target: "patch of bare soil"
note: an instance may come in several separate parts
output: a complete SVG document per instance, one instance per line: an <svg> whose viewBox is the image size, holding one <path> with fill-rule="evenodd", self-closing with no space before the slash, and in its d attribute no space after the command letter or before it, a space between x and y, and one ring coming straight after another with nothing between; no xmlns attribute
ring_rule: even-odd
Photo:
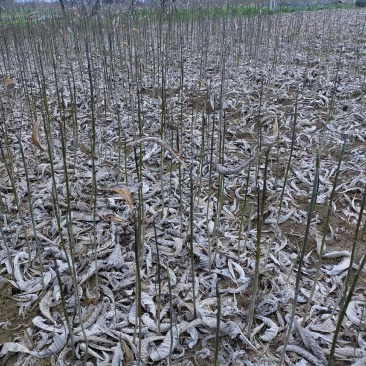
<svg viewBox="0 0 366 366"><path fill-rule="evenodd" d="M32 326L32 319L39 314L39 309L36 308L23 317L19 315L19 304L17 301L12 299L13 290L10 284L5 280L0 283L0 324L2 324L2 328L0 334L0 344L13 341L15 339L22 339L25 343L30 342L27 338L26 331L27 328ZM1 361L3 366L12 366L17 364L18 355L13 355L9 354L7 355L3 355ZM38 365L43 366L51 365L48 359L42 359L44 360L39 360Z"/></svg>
<svg viewBox="0 0 366 366"><path fill-rule="evenodd" d="M0 282L0 323L6 322L13 319L15 320L15 324L12 323L16 329L20 325L22 325L21 319L18 318L19 309L15 301L10 298L11 290L11 286L6 281ZM11 341L13 337L14 333L14 328L10 329L6 325L0 333L0 343Z"/></svg>

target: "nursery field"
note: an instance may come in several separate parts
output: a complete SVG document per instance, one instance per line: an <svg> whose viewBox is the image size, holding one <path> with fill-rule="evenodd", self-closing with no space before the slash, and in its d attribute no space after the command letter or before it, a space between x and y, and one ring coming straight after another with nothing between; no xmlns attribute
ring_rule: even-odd
<svg viewBox="0 0 366 366"><path fill-rule="evenodd" d="M217 8L201 7L189 9L142 10L102 9L93 16L69 10L62 16L39 17L34 13L16 21L8 18L0 24L0 339L0 362L4 365L302 365L366 365L365 232L366 170L366 9L332 9L286 13L253 13Z"/></svg>

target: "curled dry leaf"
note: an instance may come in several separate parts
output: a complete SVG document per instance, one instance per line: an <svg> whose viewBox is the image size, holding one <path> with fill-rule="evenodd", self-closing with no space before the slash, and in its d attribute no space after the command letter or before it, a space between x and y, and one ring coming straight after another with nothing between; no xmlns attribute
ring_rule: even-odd
<svg viewBox="0 0 366 366"><path fill-rule="evenodd" d="M239 167L233 168L227 168L216 162L216 170L221 174L225 175L225 176L237 174L242 170L243 170L249 166L251 162L255 160L258 156L260 154L258 153L256 154L241 165Z"/></svg>
<svg viewBox="0 0 366 366"><path fill-rule="evenodd" d="M257 315L256 318L262 321L268 328L263 335L260 336L260 339L266 342L270 342L277 336L279 329L275 322L273 321L269 318Z"/></svg>
<svg viewBox="0 0 366 366"><path fill-rule="evenodd" d="M31 354L33 353L27 348L21 344L13 342L7 342L2 345L2 349L0 353L0 356L5 356L9 353L19 353L17 352Z"/></svg>
<svg viewBox="0 0 366 366"><path fill-rule="evenodd" d="M301 347L293 345L288 345L286 349L287 352L294 352L303 357L309 362L314 365L318 365L321 364L321 363L318 358L313 355L313 354ZM277 348L276 353L279 354L282 352L283 352L284 346L281 346Z"/></svg>
<svg viewBox="0 0 366 366"><path fill-rule="evenodd" d="M114 193L116 193L122 196L125 200L130 209L133 210L134 206L132 197L131 192L128 188L115 188L111 190Z"/></svg>
<svg viewBox="0 0 366 366"><path fill-rule="evenodd" d="M327 361L324 354L324 351L317 342L314 337L311 331L308 330L301 326L297 320L296 318L294 321L294 330L297 336L301 341L302 344L304 344L305 348L311 352L315 356L319 359L322 360L323 364L326 365Z"/></svg>
<svg viewBox="0 0 366 366"><path fill-rule="evenodd" d="M54 333L53 338L52 344L46 349L36 353L35 355L39 358L46 358L58 353L65 347L67 340L67 332L61 333L63 334Z"/></svg>
<svg viewBox="0 0 366 366"><path fill-rule="evenodd" d="M39 148L43 153L45 150L42 146L39 140L39 128L42 121L42 117L38 117L33 127L31 138L33 144Z"/></svg>
<svg viewBox="0 0 366 366"><path fill-rule="evenodd" d="M151 142L156 143L171 153L182 165L185 169L187 168L186 164L181 154L173 150L168 143L160 138L152 136L147 136L149 137L144 137L130 143L127 145L132 147L137 146L141 143L147 142Z"/></svg>

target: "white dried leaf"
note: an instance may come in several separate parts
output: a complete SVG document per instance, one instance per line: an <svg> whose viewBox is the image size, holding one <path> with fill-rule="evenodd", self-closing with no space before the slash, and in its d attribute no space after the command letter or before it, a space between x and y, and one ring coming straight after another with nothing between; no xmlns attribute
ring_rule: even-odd
<svg viewBox="0 0 366 366"><path fill-rule="evenodd" d="M294 321L294 330L300 338L305 347L310 351L319 359L326 365L328 363L324 354L324 351L319 345L313 336L310 331L302 327L297 320L296 318Z"/></svg>
<svg viewBox="0 0 366 366"><path fill-rule="evenodd" d="M260 339L266 342L269 342L273 340L277 335L279 331L279 329L277 325L270 319L262 316L257 315L256 318L257 319L261 320L268 328L265 332L264 334L259 337Z"/></svg>
<svg viewBox="0 0 366 366"><path fill-rule="evenodd" d="M120 343L119 342L116 346L111 348L111 349L113 352L113 356L111 366L119 366L123 364L124 353L122 348L122 344Z"/></svg>
<svg viewBox="0 0 366 366"><path fill-rule="evenodd" d="M37 357L42 358L50 357L50 356L59 354L61 350L65 347L67 340L67 333L65 328L65 332L61 334L55 333L54 334L51 346L44 350L35 353Z"/></svg>
<svg viewBox="0 0 366 366"><path fill-rule="evenodd" d="M5 356L9 353L21 353L34 354L30 350L21 344L20 343L12 342L7 342L2 345L2 349L0 353L0 356Z"/></svg>
<svg viewBox="0 0 366 366"><path fill-rule="evenodd" d="M366 327L366 320L362 318L365 318L365 309L366 305L365 301L350 301L346 310L346 314L348 318L351 322L359 327L364 328Z"/></svg>
<svg viewBox="0 0 366 366"><path fill-rule="evenodd" d="M318 319L313 323L309 325L309 328L314 331L318 332L327 333L332 333L335 331L336 327L336 326L333 321L329 318L323 322Z"/></svg>
<svg viewBox="0 0 366 366"><path fill-rule="evenodd" d="M337 275L350 268L351 260L349 257L344 257L340 263L336 265L325 265L324 267L330 269L323 269L324 272L331 276Z"/></svg>
<svg viewBox="0 0 366 366"><path fill-rule="evenodd" d="M196 319L189 323L181 323L173 326L173 328L168 332L161 345L155 350L149 354L150 358L154 362L162 360L168 357L171 352L173 352L178 343L179 338L180 334L184 332L191 327L195 327L203 324L202 319Z"/></svg>
<svg viewBox="0 0 366 366"><path fill-rule="evenodd" d="M314 365L319 365L320 362L318 358L316 358L313 354L306 350L298 346L292 345L288 345L286 349L286 352L294 352L303 357L309 362L310 362ZM277 354L281 354L284 348L284 346L281 346L277 348L276 352ZM326 365L326 364L327 363L323 364Z"/></svg>

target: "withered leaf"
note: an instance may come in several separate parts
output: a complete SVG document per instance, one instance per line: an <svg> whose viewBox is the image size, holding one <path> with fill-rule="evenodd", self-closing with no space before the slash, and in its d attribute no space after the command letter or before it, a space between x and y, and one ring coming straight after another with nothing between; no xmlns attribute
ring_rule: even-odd
<svg viewBox="0 0 366 366"><path fill-rule="evenodd" d="M11 80L13 79L11 79L7 77L5 80L4 85L6 89L13 81Z"/></svg>
<svg viewBox="0 0 366 366"><path fill-rule="evenodd" d="M134 208L132 196L130 190L127 188L116 188L111 190L113 191L111 192L117 193L123 197L130 208L132 209Z"/></svg>
<svg viewBox="0 0 366 366"><path fill-rule="evenodd" d="M45 150L40 143L38 134L40 123L42 122L42 118L40 117L38 117L33 127L31 138L33 144L37 146L42 152L45 151Z"/></svg>

